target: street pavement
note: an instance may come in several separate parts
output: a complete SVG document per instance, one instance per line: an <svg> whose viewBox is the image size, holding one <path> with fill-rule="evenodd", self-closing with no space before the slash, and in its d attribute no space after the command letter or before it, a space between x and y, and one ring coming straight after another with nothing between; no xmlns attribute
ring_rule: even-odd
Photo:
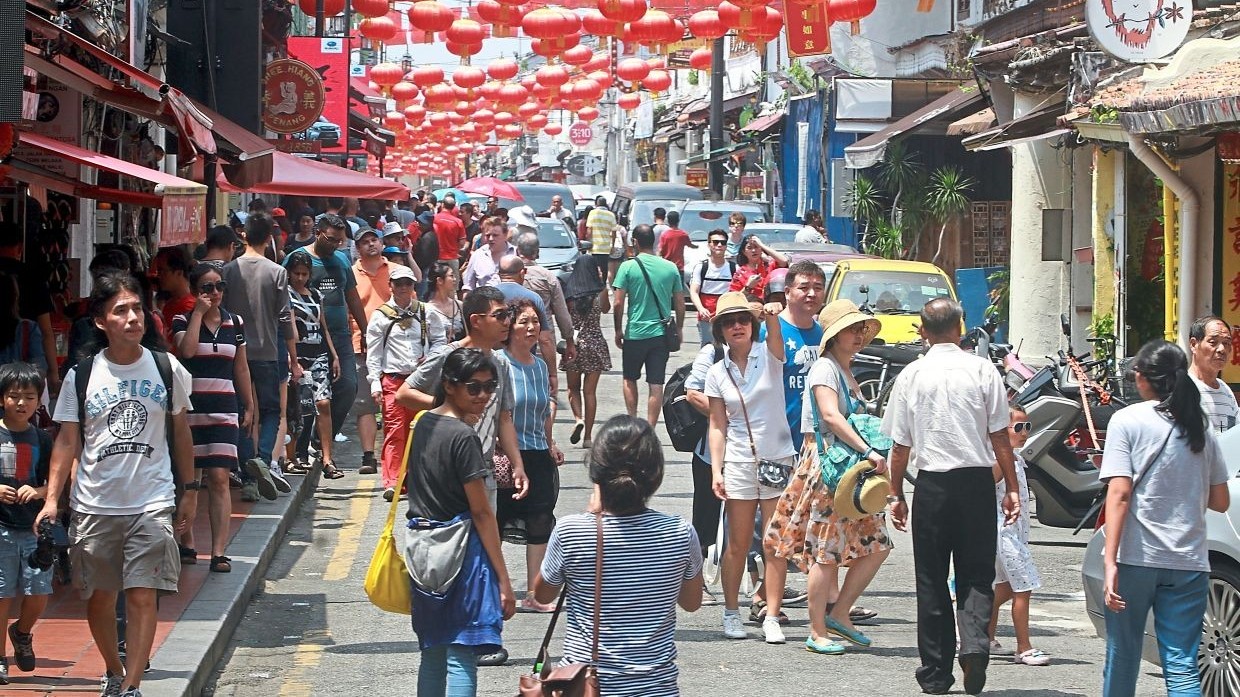
<svg viewBox="0 0 1240 697"><path fill-rule="evenodd" d="M207 679L204 695L250 697L353 694L410 694L416 689L417 642L407 617L384 613L368 603L361 584L387 511L376 477L351 473L345 479L319 482L316 491L302 503L231 640L226 655ZM727 640L720 633L721 607L704 607L695 613L679 612L677 632L681 693L690 696L720 695L738 689L764 695L799 694L919 695L913 672L917 665L915 600L910 537L893 531L896 547L860 603L881 613L865 630L875 645L836 657L815 656L802 649L808 630L805 608L789 608L788 644L774 647L762 643L758 626L750 625L749 641ZM986 694L1052 697L1100 694L1104 647L1086 616L1079 572L1086 535L1072 537L1069 531L1041 527L1034 521L1034 555L1046 584L1033 598L1031 620L1035 646L1053 655L1050 667L1021 666L999 657L992 661ZM505 644L512 656L506 667L479 668L479 695L513 696L519 675L530 669L549 616L519 613L504 629ZM580 448L567 445L572 416L563 405L554 435L566 449L558 512L583 511L591 491ZM692 487L687 455L665 448L666 479L650 506L688 518ZM599 422L623 410L618 370L601 380ZM524 553L520 546L503 545L518 598L527 588ZM1162 681L1156 665L1144 664L1137 695L1163 694ZM338 450L337 461L355 469L361 453L350 427L350 441ZM1015 646L1007 612L1000 623L1000 640ZM670 363L669 370L690 360L694 347L688 344ZM805 575L791 574L789 584L804 589ZM563 630L556 632L551 652L559 654ZM611 337L609 317L604 319L604 335ZM613 365L619 366L619 351L613 348Z"/></svg>

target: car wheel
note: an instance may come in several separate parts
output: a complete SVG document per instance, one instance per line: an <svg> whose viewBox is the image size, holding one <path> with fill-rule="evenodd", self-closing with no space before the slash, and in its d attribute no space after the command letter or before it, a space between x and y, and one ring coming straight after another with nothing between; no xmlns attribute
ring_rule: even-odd
<svg viewBox="0 0 1240 697"><path fill-rule="evenodd" d="M1233 564L1214 562L1210 576L1206 612L1204 617L1202 639L1198 652L1198 665L1202 681L1202 693L1204 697L1221 697L1240 694L1240 572Z"/></svg>

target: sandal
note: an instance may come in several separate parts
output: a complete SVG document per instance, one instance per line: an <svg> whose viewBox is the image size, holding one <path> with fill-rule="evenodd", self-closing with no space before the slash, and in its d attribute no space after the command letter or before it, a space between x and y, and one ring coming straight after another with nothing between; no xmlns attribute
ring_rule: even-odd
<svg viewBox="0 0 1240 697"><path fill-rule="evenodd" d="M224 556L213 556L211 559L209 568L211 572L222 573L231 573L231 558Z"/></svg>
<svg viewBox="0 0 1240 697"><path fill-rule="evenodd" d="M178 544L181 563L183 565L193 565L197 563L197 554L196 549Z"/></svg>
<svg viewBox="0 0 1240 697"><path fill-rule="evenodd" d="M295 460L285 463L282 470L288 474L307 474L310 470L310 466L308 462L304 460Z"/></svg>
<svg viewBox="0 0 1240 697"><path fill-rule="evenodd" d="M323 478L331 480L339 479L344 477L345 473L336 467L333 462L323 462Z"/></svg>

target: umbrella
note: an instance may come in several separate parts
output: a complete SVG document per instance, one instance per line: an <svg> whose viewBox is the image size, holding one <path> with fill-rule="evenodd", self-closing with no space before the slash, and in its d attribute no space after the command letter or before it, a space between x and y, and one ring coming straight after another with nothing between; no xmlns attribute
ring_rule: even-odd
<svg viewBox="0 0 1240 697"><path fill-rule="evenodd" d="M523 202L524 198L516 187L509 183L494 177L476 177L460 182L456 187L463 191Z"/></svg>
<svg viewBox="0 0 1240 697"><path fill-rule="evenodd" d="M458 188L442 188L432 192L437 201L442 201L446 195L453 195L458 204L470 201L470 198L466 192Z"/></svg>

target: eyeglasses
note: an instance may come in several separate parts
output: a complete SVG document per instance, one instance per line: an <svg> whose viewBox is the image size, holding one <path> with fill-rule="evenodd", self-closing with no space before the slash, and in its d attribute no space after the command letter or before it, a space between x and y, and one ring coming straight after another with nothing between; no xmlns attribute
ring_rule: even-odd
<svg viewBox="0 0 1240 697"><path fill-rule="evenodd" d="M726 246L728 240L721 240L713 239L709 240L708 244L712 246Z"/></svg>
<svg viewBox="0 0 1240 697"><path fill-rule="evenodd" d="M507 308L500 309L493 312L489 313L490 317L498 321L504 322L512 319L515 313L514 309L510 307L505 307Z"/></svg>
<svg viewBox="0 0 1240 697"><path fill-rule="evenodd" d="M472 380L456 383L464 386L470 396L478 396L483 393L489 394L493 394L498 387L498 380L493 379L486 381L480 381Z"/></svg>
<svg viewBox="0 0 1240 697"><path fill-rule="evenodd" d="M721 325L726 328L736 324L749 324L752 320L752 315L748 313L735 312L737 313L727 314L719 318Z"/></svg>
<svg viewBox="0 0 1240 697"><path fill-rule="evenodd" d="M1026 420L1021 422L1016 422L1012 424L1012 428L1015 433L1031 432L1032 428L1032 424Z"/></svg>
<svg viewBox="0 0 1240 697"><path fill-rule="evenodd" d="M223 293L227 285L225 281L222 280L217 282L209 282L200 284L199 289L201 293L210 294L218 291Z"/></svg>

